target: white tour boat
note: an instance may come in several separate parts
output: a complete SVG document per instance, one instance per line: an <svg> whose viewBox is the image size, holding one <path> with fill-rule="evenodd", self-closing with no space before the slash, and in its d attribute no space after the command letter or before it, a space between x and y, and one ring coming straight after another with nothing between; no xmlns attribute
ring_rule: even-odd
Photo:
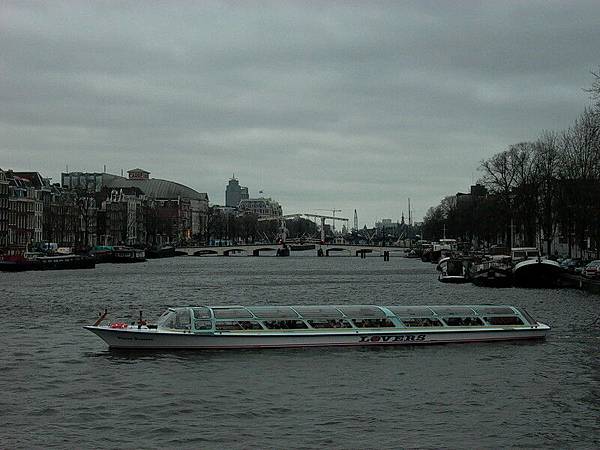
<svg viewBox="0 0 600 450"><path fill-rule="evenodd" d="M99 325L106 313L92 326L84 327L100 337L112 348L137 349L205 349L303 347L318 346L360 346L422 344L489 341L544 338L550 330L549 326L536 321L523 309L510 306L481 305L477 306L388 306L360 305L322 306L221 306L215 307L201 306L169 308L158 320L155 325L148 324L140 318L137 324L119 322L103 326Z"/></svg>

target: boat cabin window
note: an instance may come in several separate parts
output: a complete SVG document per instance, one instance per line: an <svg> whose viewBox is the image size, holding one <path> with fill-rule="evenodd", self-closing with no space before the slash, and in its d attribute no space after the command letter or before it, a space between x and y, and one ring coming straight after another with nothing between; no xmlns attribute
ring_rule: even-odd
<svg viewBox="0 0 600 450"><path fill-rule="evenodd" d="M538 325L538 322L524 309L520 308L519 310L523 316L531 325L536 326Z"/></svg>
<svg viewBox="0 0 600 450"><path fill-rule="evenodd" d="M245 331L246 330L262 330L263 328L259 322L257 321L252 320L249 320L245 321L239 321L239 323Z"/></svg>
<svg viewBox="0 0 600 450"><path fill-rule="evenodd" d="M302 317L309 318L333 318L342 317L342 313L338 309L334 307L320 306L304 306L300 307L294 307L294 310L298 312Z"/></svg>
<svg viewBox="0 0 600 450"><path fill-rule="evenodd" d="M347 320L341 319L330 319L328 320L325 319L321 320L308 320L308 322L312 328L318 329L329 328L352 328L352 326Z"/></svg>
<svg viewBox="0 0 600 450"><path fill-rule="evenodd" d="M258 321L250 320L242 320L238 321L217 321L215 324L216 329L220 331L243 330L262 330L263 328Z"/></svg>
<svg viewBox="0 0 600 450"><path fill-rule="evenodd" d="M239 322L235 321L219 321L215 323L215 326L216 330L221 331L242 330L243 330L243 328Z"/></svg>
<svg viewBox="0 0 600 450"><path fill-rule="evenodd" d="M255 316L260 318L295 319L299 317L297 313L293 309L289 307L254 307L249 309Z"/></svg>
<svg viewBox="0 0 600 450"><path fill-rule="evenodd" d="M305 329L309 327L301 320L272 320L270 321L265 321L264 324L268 329L281 329L285 330L292 329Z"/></svg>
<svg viewBox="0 0 600 450"><path fill-rule="evenodd" d="M476 317L447 317L443 319L445 323L449 326L483 326L484 324L480 318Z"/></svg>
<svg viewBox="0 0 600 450"><path fill-rule="evenodd" d="M539 253L538 249L536 248L514 248L516 249L512 249L512 255L513 259L521 259L534 258L538 257Z"/></svg>
<svg viewBox="0 0 600 450"><path fill-rule="evenodd" d="M523 325L522 321L519 317L515 316L497 316L493 317L484 317L485 321L492 325Z"/></svg>
<svg viewBox="0 0 600 450"><path fill-rule="evenodd" d="M245 308L213 308L214 318L253 318L252 314Z"/></svg>
<svg viewBox="0 0 600 450"><path fill-rule="evenodd" d="M169 312L163 315L158 319L157 324L160 328L165 328L179 330L191 330L191 322L190 311L186 308L179 308L174 310L169 310Z"/></svg>
<svg viewBox="0 0 600 450"><path fill-rule="evenodd" d="M341 310L346 316L355 317L368 318L381 317L385 317L384 311L378 307L374 306L350 306L348 307L342 307Z"/></svg>
<svg viewBox="0 0 600 450"><path fill-rule="evenodd" d="M394 323L389 319L385 318L383 319L353 319L353 322L357 328L376 328L391 327L395 327Z"/></svg>
<svg viewBox="0 0 600 450"><path fill-rule="evenodd" d="M442 324L438 319L434 318L424 317L426 318L415 318L412 317L408 318L401 318L402 323L407 327L438 327L443 326Z"/></svg>
<svg viewBox="0 0 600 450"><path fill-rule="evenodd" d="M395 306L391 306L387 308L396 316L403 317L430 317L434 315L433 311L427 307L413 307Z"/></svg>
<svg viewBox="0 0 600 450"><path fill-rule="evenodd" d="M210 320L200 319L195 319L194 322L194 328L197 330L208 330L212 328L212 323Z"/></svg>
<svg viewBox="0 0 600 450"><path fill-rule="evenodd" d="M195 319L209 319L212 317L211 316L209 308L203 307L194 307L193 309L192 307L194 318Z"/></svg>

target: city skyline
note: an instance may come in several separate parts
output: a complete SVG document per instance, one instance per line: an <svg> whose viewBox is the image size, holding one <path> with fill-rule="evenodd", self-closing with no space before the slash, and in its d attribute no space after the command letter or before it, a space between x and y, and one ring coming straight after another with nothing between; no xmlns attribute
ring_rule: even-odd
<svg viewBox="0 0 600 450"><path fill-rule="evenodd" d="M61 2L48 4L7 1L0 6L2 81L0 111L0 168L39 171L57 182L68 164L71 171L106 171L115 174L141 166L158 177L173 180L207 193L213 203L223 203L223 187L232 172L250 189L278 200L287 212L334 208L350 219L357 208L361 224L407 215L407 200L410 196L417 222L446 195L467 191L479 177L479 162L517 142L535 140L542 130L564 130L590 102L587 93L600 60L598 17L600 10L596 2L408 2L332 3L298 2L274 3L187 3L177 10L166 4L130 2L101 3Z"/></svg>

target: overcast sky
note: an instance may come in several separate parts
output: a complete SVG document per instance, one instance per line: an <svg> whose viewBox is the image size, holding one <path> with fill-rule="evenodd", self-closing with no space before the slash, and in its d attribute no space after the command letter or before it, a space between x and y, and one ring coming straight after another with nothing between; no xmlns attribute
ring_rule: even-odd
<svg viewBox="0 0 600 450"><path fill-rule="evenodd" d="M151 176L180 182L209 195L211 203L224 204L224 189L233 172L255 197L260 189L281 203L285 213L312 212L317 208L339 208L351 221L357 208L361 226L382 218L399 219L410 196L417 220L444 196L466 190L478 176L478 162L516 142L535 139L543 129L565 129L590 102L584 89L592 84L590 72L600 65L600 1L502 1L328 2L324 1L268 2L150 2L29 2L0 0L0 168L39 171L59 182L61 170L101 171L104 164L112 174L139 166L151 172Z"/></svg>

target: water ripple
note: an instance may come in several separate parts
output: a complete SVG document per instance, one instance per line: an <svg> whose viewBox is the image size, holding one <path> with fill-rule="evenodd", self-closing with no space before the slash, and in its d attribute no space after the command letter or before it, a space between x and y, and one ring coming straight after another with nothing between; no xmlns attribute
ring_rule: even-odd
<svg viewBox="0 0 600 450"><path fill-rule="evenodd" d="M4 325L0 331L0 388L2 392L0 447L13 448L421 448L497 448L513 447L598 448L600 444L600 327L593 324L600 315L599 297L572 290L485 289L470 285L450 286L437 282L434 266L396 257L385 263L378 258L290 258L179 258L129 266L99 265L95 270L2 274ZM186 352L110 352L102 341L81 328L107 307L112 320L135 320L141 308L147 318L156 318L167 305L188 304L311 304L328 303L433 304L470 303L515 304L525 307L540 320L551 324L554 332L546 342L385 348L269 350Z"/></svg>

